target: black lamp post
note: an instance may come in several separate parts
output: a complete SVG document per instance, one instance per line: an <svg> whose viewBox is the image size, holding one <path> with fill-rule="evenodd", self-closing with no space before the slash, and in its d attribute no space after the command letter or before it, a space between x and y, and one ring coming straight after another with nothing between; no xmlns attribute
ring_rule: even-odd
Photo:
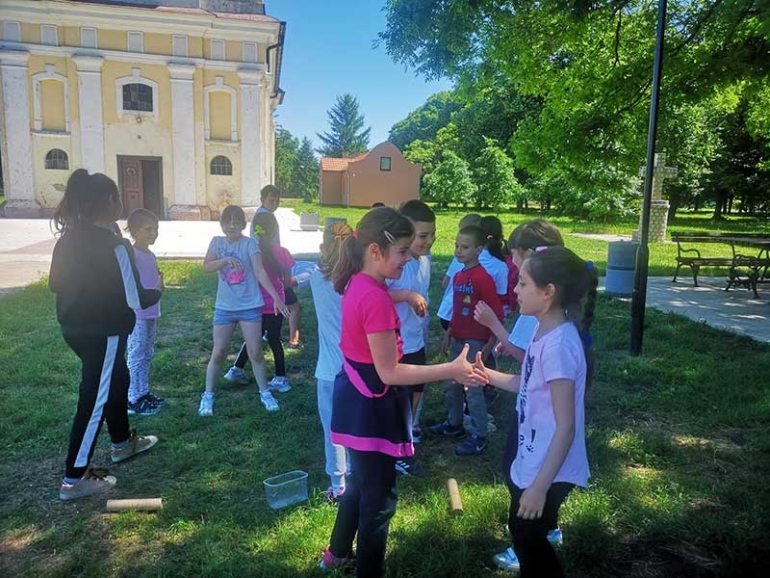
<svg viewBox="0 0 770 578"><path fill-rule="evenodd" d="M644 193L641 217L640 236L640 245L637 253L633 292L632 297L632 317L630 354L636 356L641 354L643 338L649 259L649 250L648 245L654 164L660 85L662 71L667 5L667 0L659 0L655 55L654 61L648 134L648 141L644 183Z"/></svg>

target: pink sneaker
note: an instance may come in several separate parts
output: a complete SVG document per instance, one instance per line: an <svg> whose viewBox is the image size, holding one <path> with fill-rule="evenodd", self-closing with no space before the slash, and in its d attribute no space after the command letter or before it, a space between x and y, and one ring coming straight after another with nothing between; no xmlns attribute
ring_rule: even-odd
<svg viewBox="0 0 770 578"><path fill-rule="evenodd" d="M326 570L332 570L342 568L351 562L351 558L347 557L335 557L328 548L323 548L323 557L319 563L319 568Z"/></svg>

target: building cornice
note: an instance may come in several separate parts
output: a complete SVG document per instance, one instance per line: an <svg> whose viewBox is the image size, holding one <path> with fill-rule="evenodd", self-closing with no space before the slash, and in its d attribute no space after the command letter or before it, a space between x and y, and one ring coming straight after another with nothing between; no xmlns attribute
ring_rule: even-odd
<svg viewBox="0 0 770 578"><path fill-rule="evenodd" d="M264 44L276 42L279 34L279 21L273 22L220 18L210 13L198 13L192 14L180 12L157 11L144 7L78 3L59 0L40 0L33 2L26 0L0 0L0 10L3 14L3 19L28 23L51 24L79 27L86 21L89 27L113 30L135 30L139 28L148 33L183 34L207 38L211 37L221 39L238 41L249 40Z"/></svg>

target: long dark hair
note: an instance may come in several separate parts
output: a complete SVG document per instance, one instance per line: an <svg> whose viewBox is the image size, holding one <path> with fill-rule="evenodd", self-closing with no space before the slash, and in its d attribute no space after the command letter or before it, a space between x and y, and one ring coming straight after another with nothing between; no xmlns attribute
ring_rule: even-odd
<svg viewBox="0 0 770 578"><path fill-rule="evenodd" d="M364 263L364 255L367 247L373 243L377 244L384 253L389 247L399 239L414 237L414 228L410 220L394 209L387 207L378 207L367 212L359 223L354 234L346 238L342 243L339 260L332 273L332 280L335 290L342 295L352 276L362 270Z"/></svg>
<svg viewBox="0 0 770 578"><path fill-rule="evenodd" d="M325 227L323 237L323 241L321 249L320 270L327 281L331 279L332 273L340 259L341 247L344 241L353 234L353 230L345 221L334 221Z"/></svg>
<svg viewBox="0 0 770 578"><path fill-rule="evenodd" d="M56 209L52 221L58 234L63 234L72 229L81 225L90 224L101 218L105 217L110 209L110 203L119 203L120 199L118 188L114 181L105 175L100 173L89 174L87 170L81 168L74 171L70 176L67 183L64 196Z"/></svg>
<svg viewBox="0 0 770 578"><path fill-rule="evenodd" d="M587 386L593 382L594 363L592 341L590 331L594 318L598 281L598 273L592 262L587 262L565 247L554 246L534 252L525 262L529 274L536 285L541 289L552 283L556 289L557 305L564 310L568 320L572 321L577 327L583 343L587 366Z"/></svg>
<svg viewBox="0 0 770 578"><path fill-rule="evenodd" d="M493 256L501 261L505 261L506 250L503 244L503 229L501 221L495 216L483 216L479 222L479 226L483 233L485 238L485 247L489 252Z"/></svg>
<svg viewBox="0 0 770 578"><path fill-rule="evenodd" d="M278 224L274 214L268 211L256 213L253 223L254 228L258 227L262 228L259 234L255 230L254 235L257 239L262 255L264 265L266 270L276 275L283 275L284 271L275 256L273 247L274 247L273 241L278 233Z"/></svg>
<svg viewBox="0 0 770 578"><path fill-rule="evenodd" d="M537 219L524 222L517 226L511 234L508 241L508 249L521 251L534 250L539 247L564 246L564 241L562 236L557 227L548 221L541 219Z"/></svg>

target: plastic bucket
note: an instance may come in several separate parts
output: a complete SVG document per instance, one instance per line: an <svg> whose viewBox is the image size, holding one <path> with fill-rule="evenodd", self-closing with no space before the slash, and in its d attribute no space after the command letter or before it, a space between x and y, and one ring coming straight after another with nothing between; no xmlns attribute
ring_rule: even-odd
<svg viewBox="0 0 770 578"><path fill-rule="evenodd" d="M635 269L636 255L639 247L639 243L633 242L620 242L609 242L607 267L605 285L605 293L612 296L629 296L633 293Z"/></svg>
<svg viewBox="0 0 770 578"><path fill-rule="evenodd" d="M263 481L265 488L268 505L275 510L299 502L308 500L307 480L308 474L303 471L296 470L276 476L268 478Z"/></svg>

